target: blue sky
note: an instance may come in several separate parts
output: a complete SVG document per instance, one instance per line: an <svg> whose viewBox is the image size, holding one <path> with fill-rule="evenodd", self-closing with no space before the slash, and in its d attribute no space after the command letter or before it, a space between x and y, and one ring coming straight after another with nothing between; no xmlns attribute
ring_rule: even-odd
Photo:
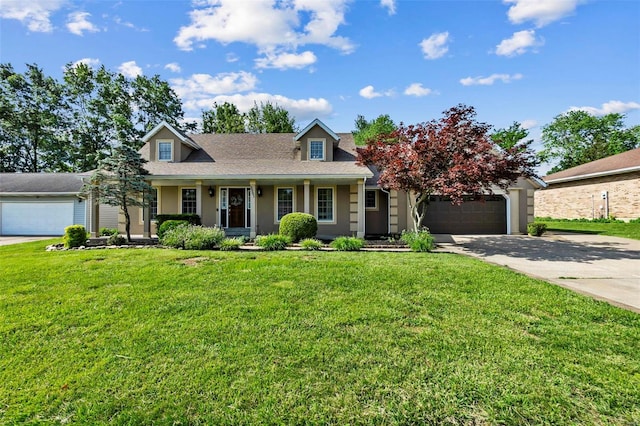
<svg viewBox="0 0 640 426"><path fill-rule="evenodd" d="M291 111L301 127L317 117L338 133L352 131L358 113L369 119L388 113L397 123L411 124L441 117L442 111L461 102L476 107L479 119L501 129L517 120L530 130L530 136L538 140L542 126L574 107L595 113L620 112L627 114L626 125L640 125L640 2L629 0L509 0L497 1L303 0L85 1L63 0L2 0L0 7L0 62L13 64L17 70L24 71L24 63L37 63L48 74L60 78L64 64L83 61L131 76L158 74L170 83L183 100L187 118L197 118L215 102L231 101L246 111L256 101L272 101Z"/></svg>

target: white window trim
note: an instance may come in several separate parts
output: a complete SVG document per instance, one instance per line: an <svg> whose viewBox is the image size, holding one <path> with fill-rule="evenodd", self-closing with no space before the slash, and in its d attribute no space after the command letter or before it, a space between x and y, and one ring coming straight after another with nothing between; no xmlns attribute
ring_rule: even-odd
<svg viewBox="0 0 640 426"><path fill-rule="evenodd" d="M281 222L278 218L278 189L293 189L292 198L292 212L296 212L296 199L297 195L296 190L296 186L281 186L277 187L274 187L274 224L278 224Z"/></svg>
<svg viewBox="0 0 640 426"><path fill-rule="evenodd" d="M161 212L161 187L152 187L156 190L157 198L157 215L163 214ZM139 211L140 211L139 216L139 224L142 225L144 224L144 208L140 208ZM157 222L157 219L152 219L151 222L153 223Z"/></svg>
<svg viewBox="0 0 640 426"><path fill-rule="evenodd" d="M184 189L192 189L197 191L197 188L194 186L186 186L182 187L179 187L178 200L178 210L179 214L185 214L183 211L183 196L182 194ZM197 202L197 193L196 195L196 204ZM196 207L196 212L197 210L197 205Z"/></svg>
<svg viewBox="0 0 640 426"><path fill-rule="evenodd" d="M337 196L337 187L328 185L326 186L317 186L314 188L315 198L314 202L315 212L315 216L319 224L336 224ZM332 220L320 220L318 213L319 213L318 204L319 200L318 193L320 189L332 189Z"/></svg>
<svg viewBox="0 0 640 426"><path fill-rule="evenodd" d="M378 190L370 189L365 189L365 210L370 211L378 211L379 209L379 192ZM366 193L371 191L374 192L375 196L375 203L374 207L366 207Z"/></svg>
<svg viewBox="0 0 640 426"><path fill-rule="evenodd" d="M156 159L157 161L168 162L173 162L174 160L174 142L173 140L165 139L160 139L156 140ZM161 143L169 143L171 147L171 158L167 160L163 159L160 159L160 151L159 147Z"/></svg>
<svg viewBox="0 0 640 426"><path fill-rule="evenodd" d="M311 161L325 161L326 157L326 139L316 138L312 138L314 139L308 139L307 154L308 160ZM322 158L311 158L311 148L312 142L321 142L322 144Z"/></svg>

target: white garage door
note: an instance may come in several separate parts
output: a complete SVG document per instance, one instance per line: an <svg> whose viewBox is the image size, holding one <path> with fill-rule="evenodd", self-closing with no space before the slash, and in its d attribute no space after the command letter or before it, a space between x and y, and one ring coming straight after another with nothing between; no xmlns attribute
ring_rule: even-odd
<svg viewBox="0 0 640 426"><path fill-rule="evenodd" d="M64 228L73 224L74 216L74 206L73 202L60 202L6 203L1 204L2 212L2 235L49 235L56 236L64 234Z"/></svg>

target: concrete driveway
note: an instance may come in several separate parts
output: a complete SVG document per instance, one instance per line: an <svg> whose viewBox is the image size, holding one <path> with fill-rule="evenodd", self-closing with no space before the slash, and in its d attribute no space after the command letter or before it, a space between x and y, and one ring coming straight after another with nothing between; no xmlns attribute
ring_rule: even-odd
<svg viewBox="0 0 640 426"><path fill-rule="evenodd" d="M563 233L550 233L540 237L533 237L517 235L440 235L435 237L442 248L449 251L477 257L492 263L505 266L533 277L539 278L633 311L640 313L640 241L621 238L587 234Z"/></svg>
<svg viewBox="0 0 640 426"><path fill-rule="evenodd" d="M17 244L22 243L36 241L49 239L56 238L55 236L0 236L0 246L7 245Z"/></svg>

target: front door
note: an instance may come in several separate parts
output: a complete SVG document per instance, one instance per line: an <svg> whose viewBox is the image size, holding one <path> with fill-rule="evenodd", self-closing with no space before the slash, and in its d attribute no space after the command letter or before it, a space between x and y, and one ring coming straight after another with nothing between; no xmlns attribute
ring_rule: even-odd
<svg viewBox="0 0 640 426"><path fill-rule="evenodd" d="M230 188L228 198L228 210L229 223L228 225L230 228L245 227L245 215L246 207L245 201L246 192L245 188Z"/></svg>

